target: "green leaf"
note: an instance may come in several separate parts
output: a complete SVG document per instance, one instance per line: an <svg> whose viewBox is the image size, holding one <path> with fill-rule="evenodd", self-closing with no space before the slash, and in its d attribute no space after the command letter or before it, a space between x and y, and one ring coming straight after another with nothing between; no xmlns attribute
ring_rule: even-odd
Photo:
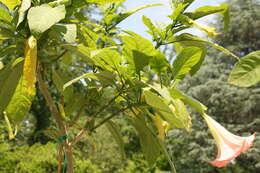
<svg viewBox="0 0 260 173"><path fill-rule="evenodd" d="M114 50L110 50L109 48L105 48L105 49L96 50L91 52L91 58L94 62L94 64L110 71L117 71L121 62L121 58L118 52Z"/></svg>
<svg viewBox="0 0 260 173"><path fill-rule="evenodd" d="M229 8L227 4L222 4L219 6L205 6L197 8L196 10L192 12L185 13L183 14L194 20L196 20L203 17L211 14L218 13L222 15L223 15L224 23L224 28L227 29L230 21L229 16Z"/></svg>
<svg viewBox="0 0 260 173"><path fill-rule="evenodd" d="M91 51L95 50L95 48L93 48L87 47L81 44L74 46L70 44L66 44L62 46L65 48L66 48L66 49L71 51L83 59L81 60L89 64L94 64L94 62L91 58Z"/></svg>
<svg viewBox="0 0 260 173"><path fill-rule="evenodd" d="M173 63L173 73L174 79L182 79L186 73L190 72L193 66L195 66L200 60L202 56L202 52L203 53L201 49L197 47L187 47L177 56Z"/></svg>
<svg viewBox="0 0 260 173"><path fill-rule="evenodd" d="M150 41L143 38L142 37L132 33L134 35L127 36L123 36L121 37L124 44L124 48L123 52L127 61L129 64L130 69L131 69L138 74L139 74L142 69L147 65L149 64L149 61L152 57L153 56L157 55L158 53L151 42Z"/></svg>
<svg viewBox="0 0 260 173"><path fill-rule="evenodd" d="M135 115L136 114L131 114L130 116L132 120L132 122L138 133L142 150L146 159L151 166L155 163L160 154L161 150L161 147L159 141L157 137L152 131L149 127L147 122L146 122L143 114L138 113Z"/></svg>
<svg viewBox="0 0 260 173"><path fill-rule="evenodd" d="M71 100L73 96L73 87L70 87L65 90L63 90L63 85L69 81L70 79L67 73L63 71L59 70L53 70L52 75L52 79L58 90L64 97L65 103L67 103L73 100Z"/></svg>
<svg viewBox="0 0 260 173"><path fill-rule="evenodd" d="M235 66L231 72L231 73L228 80L230 84L231 84L242 87L248 87L257 84L260 80L260 51L255 51L245 56L238 61Z"/></svg>
<svg viewBox="0 0 260 173"><path fill-rule="evenodd" d="M169 103L170 103L168 106L176 117L179 119L180 119L182 125L178 128L181 128L190 129L192 123L191 122L191 118L189 113L186 107L180 98L173 97L170 91L170 88L165 88L167 87L156 84L152 84L154 85L147 85L156 91Z"/></svg>
<svg viewBox="0 0 260 173"><path fill-rule="evenodd" d="M3 47L0 51L0 57L4 57L10 55L8 54L13 54L16 49L17 49L16 46L17 45L9 45L5 47Z"/></svg>
<svg viewBox="0 0 260 173"><path fill-rule="evenodd" d="M66 28L66 32L62 33L62 34L64 38L68 43L72 43L76 41L77 33L77 28L75 24L67 24L63 26Z"/></svg>
<svg viewBox="0 0 260 173"><path fill-rule="evenodd" d="M106 126L108 130L109 130L111 134L114 138L120 149L120 152L123 159L127 158L126 157L124 146L124 143L123 138L120 132L120 130L118 126L112 121L110 120L106 122Z"/></svg>
<svg viewBox="0 0 260 173"><path fill-rule="evenodd" d="M81 32L79 33L80 35L79 39L86 45L89 47L96 48L96 42L99 38L99 35L92 30L94 29L91 29L83 25L80 25L80 30Z"/></svg>
<svg viewBox="0 0 260 173"><path fill-rule="evenodd" d="M191 34L186 33L182 33L184 34L181 34L175 37L168 41L175 43L178 42L193 42L194 44L198 43L197 44L205 43L215 48L216 49L221 51L227 55L231 56L237 59L238 59L240 58L228 50L221 46L215 43L213 43L209 41L203 39L199 37L195 36Z"/></svg>
<svg viewBox="0 0 260 173"><path fill-rule="evenodd" d="M13 95L18 84L20 78L22 74L23 63L21 62L22 58L20 58L10 65L5 67L4 69L0 70L0 114L5 110L11 99Z"/></svg>
<svg viewBox="0 0 260 173"><path fill-rule="evenodd" d="M171 128L185 128L185 124L181 119L181 118L176 115L173 111L172 107L170 108L165 102L162 98L155 94L150 91L146 90L145 89L144 94L146 103L156 110L161 116L162 118L170 124Z"/></svg>
<svg viewBox="0 0 260 173"><path fill-rule="evenodd" d="M17 28L21 22L23 22L24 19L26 15L26 11L31 7L31 0L23 0L22 3L21 7L19 9L19 15L17 25Z"/></svg>
<svg viewBox="0 0 260 173"><path fill-rule="evenodd" d="M166 56L163 53L158 50L158 51L157 55L150 59L149 66L150 64L151 69L155 71L156 73L160 75L161 74L163 74L167 72L167 69L171 68L170 67L169 61L168 63Z"/></svg>
<svg viewBox="0 0 260 173"><path fill-rule="evenodd" d="M56 7L60 5L65 5L66 7L71 5L73 3L71 2L76 0L56 0L57 1L49 2L48 4L53 7Z"/></svg>
<svg viewBox="0 0 260 173"><path fill-rule="evenodd" d="M191 118L189 113L186 107L183 102L179 99L174 99L172 100L174 108L173 110L175 111L173 111L176 115L177 116L180 118L183 123L183 126L186 130L190 129L192 123L191 122Z"/></svg>
<svg viewBox="0 0 260 173"><path fill-rule="evenodd" d="M195 11L191 12L184 13L184 15L186 15L192 19L195 20L203 17L209 15L216 13L222 13L227 10L228 6L227 8L226 4L222 4L219 6L203 6L196 9Z"/></svg>
<svg viewBox="0 0 260 173"><path fill-rule="evenodd" d="M202 113L206 110L207 110L207 107L205 106L201 103L195 99L192 98L186 95L180 91L175 89L168 89L169 92L172 97L172 98L176 99L180 99L185 103L187 104L196 110L197 112Z"/></svg>
<svg viewBox="0 0 260 173"><path fill-rule="evenodd" d="M100 5L104 5L110 3L120 2L122 0L87 0L88 3L95 3Z"/></svg>
<svg viewBox="0 0 260 173"><path fill-rule="evenodd" d="M10 23L12 21L12 17L4 8L0 6L0 20L3 20Z"/></svg>
<svg viewBox="0 0 260 173"><path fill-rule="evenodd" d="M21 0L0 0L0 2L1 2L9 8L9 10L13 10L15 7L21 3Z"/></svg>
<svg viewBox="0 0 260 173"><path fill-rule="evenodd" d="M193 66L190 72L191 77L192 76L195 75L200 68L205 58L207 52L207 48L205 47L201 47L203 48L200 48L202 52L199 60L198 63Z"/></svg>
<svg viewBox="0 0 260 173"><path fill-rule="evenodd" d="M114 27L128 17L133 14L145 8L156 6L159 6L163 4L148 4L150 5L145 5L129 9L126 10L121 12L117 15L113 15L109 20L105 20L105 21L109 21L105 24L109 25L108 30L112 29Z"/></svg>
<svg viewBox="0 0 260 173"><path fill-rule="evenodd" d="M180 3L176 5L173 11L173 14L169 16L172 20L177 20L179 16L185 9L189 4L187 3Z"/></svg>
<svg viewBox="0 0 260 173"><path fill-rule="evenodd" d="M204 25L201 24L192 19L185 15L181 15L180 14L179 19L182 23L183 24L187 25L191 27L194 27L206 33L209 37L213 37L219 34L216 32L216 28Z"/></svg>
<svg viewBox="0 0 260 173"><path fill-rule="evenodd" d="M146 25L149 30L149 32L148 33L152 35L154 39L157 39L159 32L157 28L156 27L148 17L144 16L142 18L143 23Z"/></svg>
<svg viewBox="0 0 260 173"><path fill-rule="evenodd" d="M43 5L30 8L27 18L28 18L29 27L32 33L38 36L42 33L49 29L52 26L57 23L61 20L65 18L66 11L64 5L61 5L53 8L47 4L43 4Z"/></svg>
<svg viewBox="0 0 260 173"><path fill-rule="evenodd" d="M167 88L158 84L154 83L153 85L147 85L151 88L158 92L161 96L170 101L172 101L172 99L178 99L182 100L185 104L187 104L196 110L197 112L202 113L208 108L201 103L195 99L186 95L180 91L172 88Z"/></svg>
<svg viewBox="0 0 260 173"><path fill-rule="evenodd" d="M4 65L2 61L0 61L0 72L4 67Z"/></svg>
<svg viewBox="0 0 260 173"><path fill-rule="evenodd" d="M18 86L16 87L14 95L13 95L11 100L6 109L6 114L13 124L18 125L24 120L24 119L28 113L29 110L35 95L36 90L35 86L36 80L36 76L37 54L37 40L32 36L27 39L25 46L25 57L22 76L19 81Z"/></svg>
<svg viewBox="0 0 260 173"><path fill-rule="evenodd" d="M87 73L80 76L74 79L69 81L63 85L63 90L64 90L71 85L81 80L81 79L90 78L100 82L105 85L113 84L115 79L114 74L109 71L103 71L99 73Z"/></svg>
<svg viewBox="0 0 260 173"><path fill-rule="evenodd" d="M68 43L72 43L76 41L77 33L77 28L75 24L67 24L63 25L57 25L53 26L52 30L54 33L52 34L55 34L54 37L58 35L59 35Z"/></svg>

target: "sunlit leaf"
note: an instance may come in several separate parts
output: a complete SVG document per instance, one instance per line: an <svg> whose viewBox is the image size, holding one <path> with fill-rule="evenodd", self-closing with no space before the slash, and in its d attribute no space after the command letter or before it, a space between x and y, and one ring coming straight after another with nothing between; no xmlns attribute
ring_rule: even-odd
<svg viewBox="0 0 260 173"><path fill-rule="evenodd" d="M21 3L21 0L0 0L0 2L1 2L9 8L9 10L13 10L15 7Z"/></svg>
<svg viewBox="0 0 260 173"><path fill-rule="evenodd" d="M199 43L197 44L204 43L205 43L221 51L227 55L231 56L237 59L239 59L239 57L238 57L234 54L225 48L217 44L203 39L197 36L191 35L193 34L184 33L182 34L181 34L171 39L170 42L175 42L173 43L180 42L194 42L194 44Z"/></svg>
<svg viewBox="0 0 260 173"><path fill-rule="evenodd" d="M130 66L129 66L132 70L138 74L145 66L149 64L150 59L158 53L151 42L150 41L143 38L142 37L135 34L127 36L123 36L121 37L124 44L124 54L126 59Z"/></svg>
<svg viewBox="0 0 260 173"><path fill-rule="evenodd" d="M159 139L160 138L163 142L165 138L165 135L167 132L170 126L168 122L163 120L160 115L156 114L154 117L154 122L156 127L157 127Z"/></svg>
<svg viewBox="0 0 260 173"><path fill-rule="evenodd" d="M11 22L12 18L12 17L4 8L0 6L0 20L3 20L7 22Z"/></svg>
<svg viewBox="0 0 260 173"><path fill-rule="evenodd" d="M130 117L131 117L133 124L136 129L138 133L142 150L146 159L150 165L153 165L156 161L159 156L161 151L161 147L159 141L157 137L150 129L147 122L145 120L144 115L138 112L135 114L131 113Z"/></svg>
<svg viewBox="0 0 260 173"><path fill-rule="evenodd" d="M236 85L242 87L248 87L257 84L260 80L260 51L255 51L245 56L239 60L231 72L231 73L228 80L230 84Z"/></svg>
<svg viewBox="0 0 260 173"><path fill-rule="evenodd" d="M0 71L0 114L5 110L11 99L13 95L18 84L20 78L22 74L23 65L22 60L23 60L22 58L18 58L17 60L10 65L7 66L1 70Z"/></svg>
<svg viewBox="0 0 260 173"><path fill-rule="evenodd" d="M53 26L52 30L55 35L55 36L59 35L68 43L72 43L76 41L77 33L77 28L75 24L66 24L64 25L57 25Z"/></svg>
<svg viewBox="0 0 260 173"><path fill-rule="evenodd" d="M196 65L199 62L203 52L202 51L200 48L196 47L187 47L177 56L173 63L173 75L175 79L182 79L184 75L191 71L192 67Z"/></svg>
<svg viewBox="0 0 260 173"><path fill-rule="evenodd" d="M159 32L157 28L156 27L148 17L144 16L142 18L143 23L146 25L149 30L148 34L149 32L153 37L154 39L158 39L157 38L159 34Z"/></svg>
<svg viewBox="0 0 260 173"><path fill-rule="evenodd" d="M178 18L179 16L184 10L188 5L188 3L180 3L176 4L176 5L173 11L172 15L168 16L173 20L179 19Z"/></svg>
<svg viewBox="0 0 260 173"><path fill-rule="evenodd" d="M31 7L31 0L22 0L22 3L20 8L19 9L19 15L17 25L18 27L20 23L23 22L24 19L26 15L26 11Z"/></svg>
<svg viewBox="0 0 260 173"><path fill-rule="evenodd" d="M57 23L61 20L65 18L66 11L64 5L61 5L53 8L47 4L43 4L43 5L30 8L30 9L27 16L30 30L31 30L31 32L37 36L49 29L52 26Z"/></svg>
<svg viewBox="0 0 260 173"><path fill-rule="evenodd" d="M206 110L207 110L207 107L205 106L201 103L195 99L193 99L193 98L186 95L180 91L175 89L168 89L169 92L172 97L173 98L177 99L181 99L184 103L188 104L190 107L194 108L197 112L202 113Z"/></svg>
<svg viewBox="0 0 260 173"><path fill-rule="evenodd" d="M145 89L144 94L146 103L156 110L161 116L163 119L169 123L171 128L184 128L185 126L184 122L182 122L182 121L173 111L165 102L162 98L155 94L150 91L146 90Z"/></svg>
<svg viewBox="0 0 260 173"><path fill-rule="evenodd" d="M18 125L26 116L27 115L35 95L36 70L37 60L37 40L32 36L30 37L29 37L26 43L25 50L25 57L22 76L19 81L18 86L16 87L14 95L13 95L11 100L6 109L6 114L12 123L16 124Z"/></svg>
<svg viewBox="0 0 260 173"><path fill-rule="evenodd" d="M163 74L167 72L167 69L171 68L170 67L169 61L168 63L166 56L162 53L163 52L158 51L157 55L153 56L154 57L150 59L149 64L152 70L154 70L157 74L161 75L159 74Z"/></svg>

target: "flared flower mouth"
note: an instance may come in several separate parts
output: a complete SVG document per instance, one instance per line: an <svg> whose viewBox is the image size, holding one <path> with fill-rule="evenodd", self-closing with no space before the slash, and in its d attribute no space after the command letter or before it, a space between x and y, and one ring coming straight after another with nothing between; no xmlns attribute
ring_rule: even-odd
<svg viewBox="0 0 260 173"><path fill-rule="evenodd" d="M214 166L218 167L222 167L226 166L229 162L238 156L243 152L244 152L250 148L253 144L255 137L255 133L250 136L246 137L243 137L237 136L233 134L227 130L217 122L209 116L205 114L203 116L206 121L211 132L216 142L218 150L217 158L213 161L209 162L210 163Z"/></svg>

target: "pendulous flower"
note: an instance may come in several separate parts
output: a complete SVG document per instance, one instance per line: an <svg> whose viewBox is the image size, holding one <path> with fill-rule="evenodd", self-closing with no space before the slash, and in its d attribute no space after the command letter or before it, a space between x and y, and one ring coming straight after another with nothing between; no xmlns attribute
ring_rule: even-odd
<svg viewBox="0 0 260 173"><path fill-rule="evenodd" d="M209 116L205 114L203 116L206 121L211 132L216 142L218 150L217 158L213 161L209 162L210 163L214 166L218 167L222 167L226 166L229 162L238 156L243 152L244 152L250 148L253 144L253 142L255 138L255 133L250 136L246 137L243 137L237 136L233 134L227 130L217 122Z"/></svg>

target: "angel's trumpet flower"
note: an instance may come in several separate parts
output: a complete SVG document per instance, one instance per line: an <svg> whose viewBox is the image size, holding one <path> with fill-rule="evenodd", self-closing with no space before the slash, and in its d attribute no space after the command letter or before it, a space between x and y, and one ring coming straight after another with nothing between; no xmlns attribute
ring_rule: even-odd
<svg viewBox="0 0 260 173"><path fill-rule="evenodd" d="M243 152L244 152L250 148L253 144L253 142L255 138L255 133L250 136L246 137L243 137L237 136L233 134L227 130L217 122L209 116L205 114L203 116L206 121L211 132L216 142L218 150L217 158L213 161L209 162L210 163L214 166L218 167L222 167L226 166L229 162L238 156Z"/></svg>

